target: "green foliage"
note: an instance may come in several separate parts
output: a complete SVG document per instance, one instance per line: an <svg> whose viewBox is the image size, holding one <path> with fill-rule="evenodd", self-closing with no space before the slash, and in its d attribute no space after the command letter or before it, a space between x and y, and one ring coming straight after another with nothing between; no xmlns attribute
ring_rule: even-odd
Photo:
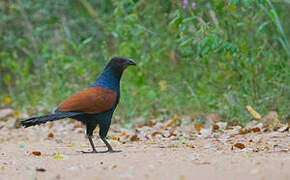
<svg viewBox="0 0 290 180"><path fill-rule="evenodd" d="M109 58L116 55L129 57L137 61L137 67L128 69L122 80L121 103L118 109L116 119L126 123L134 122L134 117L141 117L146 120L153 118L163 118L164 109L168 111L169 115L203 113L220 113L227 121L236 120L245 123L251 119L244 107L249 104L262 114L277 108L282 118L286 117L289 110L288 106L290 97L289 88L289 59L290 53L289 41L290 25L288 21L290 3L285 1L275 3L268 0L251 0L207 1L203 0L195 1L196 7L191 7L192 1L183 9L183 1L152 0L146 1L131 0L117 1L96 1L80 0L76 1L60 0L52 2L41 0L32 0L24 3L20 1L4 1L0 3L0 74L0 98L8 96L12 98L12 106L19 109L33 113L45 113L51 111L55 105L75 92L86 87L95 80L102 71ZM45 108L44 112L37 112L35 106L41 106Z"/></svg>

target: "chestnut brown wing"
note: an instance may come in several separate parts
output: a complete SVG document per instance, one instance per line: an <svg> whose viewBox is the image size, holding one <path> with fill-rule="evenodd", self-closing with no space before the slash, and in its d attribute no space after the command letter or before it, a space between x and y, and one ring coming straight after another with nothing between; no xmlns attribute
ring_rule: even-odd
<svg viewBox="0 0 290 180"><path fill-rule="evenodd" d="M91 87L77 93L73 95L61 103L58 107L60 111L68 112L69 111L79 111L84 112L90 114L95 114L100 113L106 111L110 109L115 105L117 98L117 93L114 91L110 89L99 87Z"/></svg>

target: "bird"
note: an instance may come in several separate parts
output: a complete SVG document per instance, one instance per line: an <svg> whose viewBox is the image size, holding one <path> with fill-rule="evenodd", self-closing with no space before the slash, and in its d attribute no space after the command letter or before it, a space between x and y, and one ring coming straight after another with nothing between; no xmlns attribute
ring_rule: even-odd
<svg viewBox="0 0 290 180"><path fill-rule="evenodd" d="M53 114L46 115L37 117L33 117L26 120L21 121L21 125L26 128L32 126L42 124L47 122L52 121L68 118L74 119L83 123L86 127L86 135L91 145L92 151L80 151L83 153L95 153L116 152L120 152L120 150L113 150L112 146L108 142L106 138L111 122L113 114L119 102L120 98L120 80L122 76L123 72L127 67L132 65L136 66L135 62L129 58L117 56L112 58L106 66L104 70L94 83L89 86L85 89L81 91L74 94L59 104ZM106 146L108 150L101 151L97 151L94 144L92 140L93 132L98 125L99 127L99 136Z"/></svg>

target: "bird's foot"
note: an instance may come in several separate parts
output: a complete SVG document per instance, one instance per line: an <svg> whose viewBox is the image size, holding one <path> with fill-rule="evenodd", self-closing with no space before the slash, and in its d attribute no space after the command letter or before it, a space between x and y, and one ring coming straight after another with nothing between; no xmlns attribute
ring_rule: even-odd
<svg viewBox="0 0 290 180"><path fill-rule="evenodd" d="M89 154L94 153L107 153L107 152L111 153L118 152L123 152L120 150L109 150L99 151L94 150L90 151L80 151L85 154L87 154L91 153Z"/></svg>
<svg viewBox="0 0 290 180"><path fill-rule="evenodd" d="M120 150L107 150L112 153L117 152L123 152Z"/></svg>
<svg viewBox="0 0 290 180"><path fill-rule="evenodd" d="M98 153L107 153L107 152L111 153L118 152L123 152L121 150L117 150L109 149L111 150L98 151Z"/></svg>
<svg viewBox="0 0 290 180"><path fill-rule="evenodd" d="M85 154L92 153L98 153L98 151L94 150L90 151L80 151Z"/></svg>

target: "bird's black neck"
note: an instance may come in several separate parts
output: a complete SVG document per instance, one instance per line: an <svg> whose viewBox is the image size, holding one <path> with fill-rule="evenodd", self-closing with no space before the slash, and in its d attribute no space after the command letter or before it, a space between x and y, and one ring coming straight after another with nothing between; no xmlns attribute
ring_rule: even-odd
<svg viewBox="0 0 290 180"><path fill-rule="evenodd" d="M108 88L113 90L117 92L117 94L120 94L120 80L122 73L122 72L111 71L113 70L109 68L111 67L106 67L102 74L99 77L96 81L95 83L88 87L91 87L100 86L104 88Z"/></svg>
<svg viewBox="0 0 290 180"><path fill-rule="evenodd" d="M111 65L107 65L104 70L102 74L101 73L101 77L104 73L105 76L113 76L120 81L120 80L122 76L123 70L119 68L110 66Z"/></svg>

